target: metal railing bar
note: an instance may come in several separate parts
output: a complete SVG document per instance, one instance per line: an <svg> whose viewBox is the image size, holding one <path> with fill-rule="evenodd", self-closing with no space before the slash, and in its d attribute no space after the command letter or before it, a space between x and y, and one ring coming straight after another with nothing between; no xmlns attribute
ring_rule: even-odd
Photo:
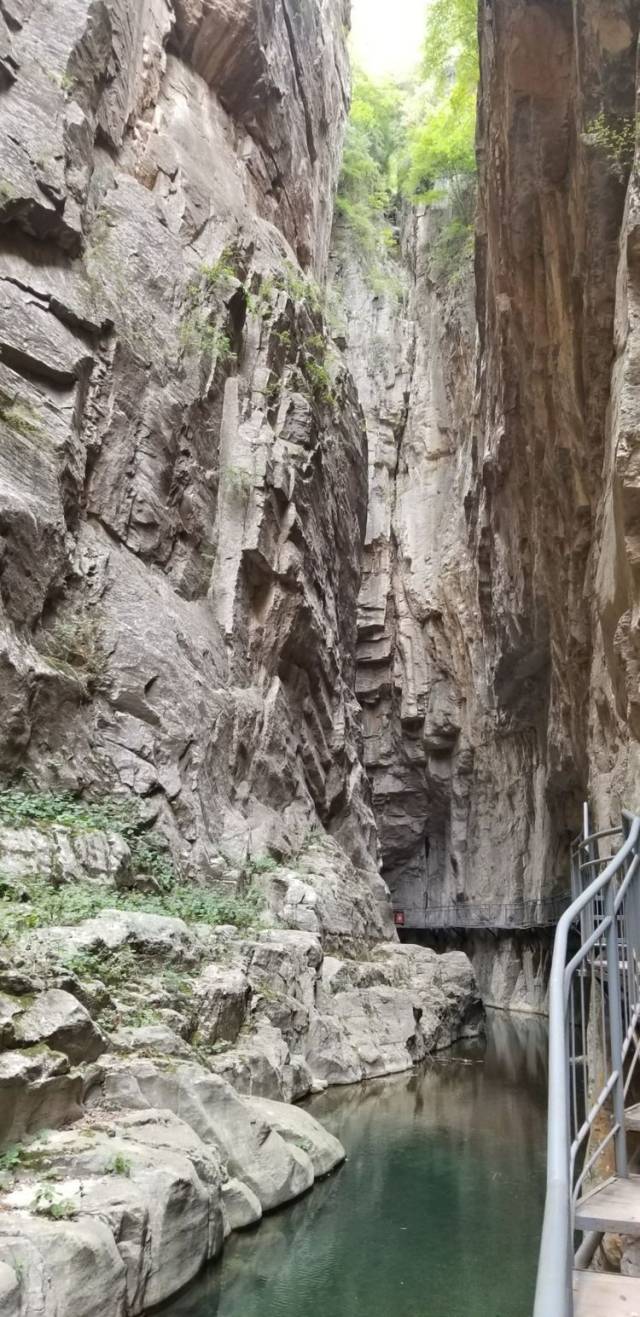
<svg viewBox="0 0 640 1317"><path fill-rule="evenodd" d="M589 1269L590 1265L601 1242L604 1236L604 1232L600 1231L592 1231L586 1233L574 1256L574 1268L577 1270L585 1270Z"/></svg>
<svg viewBox="0 0 640 1317"><path fill-rule="evenodd" d="M637 1024L640 1012L640 1005L636 1005L633 1011L623 1042L623 1057L628 1050L631 1040L635 1034L636 1024ZM638 1045L638 1041L636 1038L636 1045Z"/></svg>
<svg viewBox="0 0 640 1317"><path fill-rule="evenodd" d="M577 1126L578 1120L577 1081L577 1067L574 1065L571 1069L571 1084L573 1108L573 1125ZM572 991L570 995L571 1023L571 1032L572 1034L570 1055L576 1055L575 1026L575 999Z"/></svg>
<svg viewBox="0 0 640 1317"><path fill-rule="evenodd" d="M569 982L575 968L579 966L586 958L590 949L598 943L611 922L611 916L605 916L597 927L587 940L579 949L568 963L565 972L565 984Z"/></svg>
<svg viewBox="0 0 640 1317"><path fill-rule="evenodd" d="M635 855L631 863L628 868L627 873L616 894L614 901L614 909L617 914L624 900L629 887L634 877L640 861L640 856Z"/></svg>
<svg viewBox="0 0 640 1317"><path fill-rule="evenodd" d="M573 1197L574 1209L580 1201L577 1196L578 1192L587 1176L604 1151L608 1144L616 1137L619 1132L619 1127L614 1124L607 1134L601 1141L597 1148L585 1164L576 1182L573 1193Z"/></svg>
<svg viewBox="0 0 640 1317"><path fill-rule="evenodd" d="M578 842L578 847L585 847L602 838L615 835L619 835L623 830L621 825L603 829L590 833L588 837L582 837ZM634 816L629 816L633 818Z"/></svg>
<svg viewBox="0 0 640 1317"><path fill-rule="evenodd" d="M624 1091L626 1096L628 1092L635 1069L637 1063L640 1055L640 1044L636 1036L635 1043L635 1047L631 1061L627 1069Z"/></svg>
<svg viewBox="0 0 640 1317"><path fill-rule="evenodd" d="M579 1131L577 1132L571 1145L571 1150L578 1148L586 1135L590 1130L596 1117L612 1091L619 1077L619 1073L617 1070L612 1072L607 1082L603 1087L600 1093L587 1114Z"/></svg>
<svg viewBox="0 0 640 1317"><path fill-rule="evenodd" d="M614 1120L608 1134L580 1171L579 1185L609 1142L615 1140L617 1173L627 1174L624 1120L624 1077L622 1073L622 1012L631 1010L630 991L626 987L623 1005L620 977L628 972L631 955L627 943L628 927L622 927L626 950L621 967L613 881L622 872L626 878L626 861L636 850L640 834L640 818L624 812L628 830L617 851L559 918L555 939L550 979L549 1112L547 1143L547 1192L533 1317L572 1317L572 1179L575 1157L592 1128L593 1121L609 1096L613 1096ZM595 954L600 956L600 977L604 983L605 947L608 970L608 992L599 991L602 1011L601 1042L606 1081L582 1125L574 1146L571 1137L572 1076L567 1053L569 1012L574 1000L570 993L572 974L590 972L593 1003L596 980ZM570 974L566 975L569 938L574 923L579 919L582 934L593 916L599 921L577 954L573 956ZM578 851L594 861L597 836L589 834L589 808L585 804L583 819L583 840ZM608 1032L606 1026L604 995L608 997ZM589 1090L589 1075L585 1075L585 1097ZM609 836L620 829L604 829ZM586 1052L583 1038L581 1051Z"/></svg>

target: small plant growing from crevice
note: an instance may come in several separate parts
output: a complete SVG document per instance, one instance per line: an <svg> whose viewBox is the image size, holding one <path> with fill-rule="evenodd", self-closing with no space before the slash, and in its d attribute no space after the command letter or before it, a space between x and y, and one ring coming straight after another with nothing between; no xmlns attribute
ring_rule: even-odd
<svg viewBox="0 0 640 1317"><path fill-rule="evenodd" d="M473 226L455 218L443 225L432 245L429 253L430 271L435 281L442 281L454 286L460 283L468 269L473 256L475 235Z"/></svg>
<svg viewBox="0 0 640 1317"><path fill-rule="evenodd" d="M303 364L303 372L311 391L312 396L317 403L329 406L335 402L335 395L333 390L331 378L325 366L311 357L306 357Z"/></svg>
<svg viewBox="0 0 640 1317"><path fill-rule="evenodd" d="M132 1165L130 1160L121 1153L117 1153L104 1167L104 1174L123 1176L129 1177Z"/></svg>
<svg viewBox="0 0 640 1317"><path fill-rule="evenodd" d="M71 1200L59 1197L49 1186L42 1186L36 1194L31 1204L31 1210L37 1214L55 1220L73 1219L78 1213L77 1205Z"/></svg>
<svg viewBox="0 0 640 1317"><path fill-rule="evenodd" d="M26 1150L22 1144L13 1144L8 1146L0 1156L0 1189L5 1190L10 1188L14 1176L25 1163L26 1155Z"/></svg>
<svg viewBox="0 0 640 1317"><path fill-rule="evenodd" d="M26 1264L22 1258L11 1258L10 1264L12 1267L19 1287L22 1287L26 1274Z"/></svg>
<svg viewBox="0 0 640 1317"><path fill-rule="evenodd" d="M247 307L255 313L266 315L271 311L274 298L277 290L273 276L267 275L261 279L258 290L255 294L252 293L248 296L253 299L253 304L250 308L247 302Z"/></svg>
<svg viewBox="0 0 640 1317"><path fill-rule="evenodd" d="M77 78L72 75L67 71L61 73L45 68L44 70L51 83L66 94L70 94L77 86Z"/></svg>
<svg viewBox="0 0 640 1317"><path fill-rule="evenodd" d="M237 259L234 249L230 246L224 248L218 260L210 264L204 263L200 266L200 277L208 290L215 293L228 291L231 284L238 278Z"/></svg>
<svg viewBox="0 0 640 1317"><path fill-rule="evenodd" d="M264 854L265 855L251 856L245 862L245 869L250 875L276 871L279 867L278 862L272 855Z"/></svg>
<svg viewBox="0 0 640 1317"><path fill-rule="evenodd" d="M12 398L0 389L0 420L17 434L26 437L32 437L38 435L41 431L41 424L36 412L28 403L17 398Z"/></svg>
<svg viewBox="0 0 640 1317"><path fill-rule="evenodd" d="M182 322L180 330L180 339L183 346L188 350L198 350L208 353L215 358L217 363L222 364L235 360L235 354L232 349L230 338L225 332L210 322L208 315L204 310L194 308L190 311Z"/></svg>
<svg viewBox="0 0 640 1317"><path fill-rule="evenodd" d="M105 647L102 627L98 616L87 609L78 609L74 614L57 619L51 628L43 631L37 641L38 650L49 663L82 680L91 692L104 687L108 668L108 657Z"/></svg>
<svg viewBox="0 0 640 1317"><path fill-rule="evenodd" d="M234 248L229 246L224 248L218 260L212 263L205 263L200 266L197 278L190 281L186 289L186 307L180 330L180 339L186 350L206 352L215 357L217 362L223 364L235 358L230 339L227 333L213 322L224 310L224 298L238 278L238 259Z"/></svg>
<svg viewBox="0 0 640 1317"><path fill-rule="evenodd" d="M615 116L608 115L602 110L585 125L587 137L600 151L606 158L613 173L623 181L633 161L636 143L637 123L635 115Z"/></svg>
<svg viewBox="0 0 640 1317"><path fill-rule="evenodd" d="M273 377L267 384L263 392L269 407L276 407L280 400L282 389L282 380L278 377Z"/></svg>
<svg viewBox="0 0 640 1317"><path fill-rule="evenodd" d="M274 287L286 292L295 304L303 304L311 314L320 312L323 307L323 295L318 285L311 279L305 276L290 262L286 262L273 278Z"/></svg>
<svg viewBox="0 0 640 1317"><path fill-rule="evenodd" d="M232 465L228 465L225 469L225 482L230 490L237 496L248 498L253 482L252 474L244 468Z"/></svg>

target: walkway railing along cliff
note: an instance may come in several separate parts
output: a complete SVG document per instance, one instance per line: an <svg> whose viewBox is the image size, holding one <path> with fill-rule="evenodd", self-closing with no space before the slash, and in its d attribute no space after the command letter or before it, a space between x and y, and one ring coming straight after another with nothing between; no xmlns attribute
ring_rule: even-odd
<svg viewBox="0 0 640 1317"><path fill-rule="evenodd" d="M640 1050L640 817L624 812L621 827L591 834L586 805L583 832L572 852L572 904L560 917L555 938L550 984L549 1105L546 1196L535 1303L534 1317L573 1317L574 1230L576 1205L594 1175L628 1176L625 1122L625 1102Z"/></svg>
<svg viewBox="0 0 640 1317"><path fill-rule="evenodd" d="M461 929L522 930L555 926L572 899L570 895L564 895L559 897L502 902L473 903L461 902L439 905L421 905L413 903L395 909L396 925L413 929Z"/></svg>

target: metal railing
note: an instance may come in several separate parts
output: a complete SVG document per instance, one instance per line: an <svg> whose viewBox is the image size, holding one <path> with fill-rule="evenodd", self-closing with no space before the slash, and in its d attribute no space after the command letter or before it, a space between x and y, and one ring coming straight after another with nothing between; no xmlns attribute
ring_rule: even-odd
<svg viewBox="0 0 640 1317"><path fill-rule="evenodd" d="M398 902L394 903L396 922L407 928L442 929L462 929L473 928L522 930L555 926L572 899L573 893L555 897L503 902L473 903L461 902L438 905L421 905L414 903L401 907Z"/></svg>
<svg viewBox="0 0 640 1317"><path fill-rule="evenodd" d="M640 1011L640 817L624 812L621 827L590 834L588 810L585 806L583 833L573 848L571 867L573 902L560 919L555 938L550 983L549 1099L548 1110L547 1186L534 1311L534 1317L573 1317L572 1280L576 1205L586 1186L613 1173L623 1178L628 1175L625 1124L625 1100L640 1051L638 1028ZM618 847L611 856L612 838Z"/></svg>

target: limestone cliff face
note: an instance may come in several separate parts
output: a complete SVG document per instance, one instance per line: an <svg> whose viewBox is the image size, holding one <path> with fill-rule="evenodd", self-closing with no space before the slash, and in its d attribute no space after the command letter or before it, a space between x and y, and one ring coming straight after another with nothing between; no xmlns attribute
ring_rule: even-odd
<svg viewBox="0 0 640 1317"><path fill-rule="evenodd" d="M604 525L602 503L611 507L608 446L617 446L614 322L619 251L629 247L629 219L624 215L628 167L592 129L599 116L607 127L634 124L639 6L618 0L605 4L575 0L558 5L497 3L480 5L482 84L479 129L481 177L477 276L480 343L478 424L475 429L469 523L477 566L482 627L498 714L510 739L520 750L522 779L528 783L532 826L527 871L543 882L588 790L597 799L603 818L626 800L636 804L637 781L631 763L637 733L631 716L632 682L621 680L625 663L614 657L613 637L630 601L610 586L625 570L624 555ZM627 768L613 781L616 742L622 742ZM629 629L623 620L618 636L619 656ZM619 280L618 299L624 298L624 280Z"/></svg>
<svg viewBox="0 0 640 1317"><path fill-rule="evenodd" d="M5 146L0 187L0 683L0 758L6 777L25 769L42 787L135 792L171 839L186 867L204 872L219 845L236 854L287 848L319 820L376 881L374 828L361 756L358 706L354 697L355 611L366 510L366 437L353 385L326 340L321 296L348 93L346 0L300 6L289 0L143 0L69 0L63 4L10 0L0 8L0 128Z"/></svg>
<svg viewBox="0 0 640 1317"><path fill-rule="evenodd" d="M635 356L633 276L636 197L627 159L607 145L606 131L634 123L639 12L636 3L483 1L479 7L481 73L478 142L480 172L475 271L443 281L434 261L443 216L420 215L408 224L400 260L408 275L401 311L367 292L362 273L339 242L335 268L349 295L348 357L368 419L370 495L364 581L360 597L358 691L363 705L366 748L385 868L397 905L407 912L472 903L514 907L565 891L567 840L579 822L581 800L590 794L603 824L626 802L637 804L638 740L635 641ZM488 1000L534 1005L543 1003L546 951L535 939L491 941L467 941Z"/></svg>

